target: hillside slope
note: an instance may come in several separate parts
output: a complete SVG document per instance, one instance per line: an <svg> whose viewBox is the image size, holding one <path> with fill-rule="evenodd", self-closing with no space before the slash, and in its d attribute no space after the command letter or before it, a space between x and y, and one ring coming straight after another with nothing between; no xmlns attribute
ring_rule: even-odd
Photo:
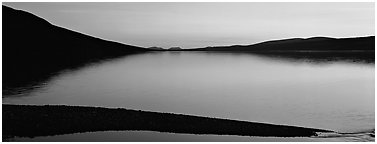
<svg viewBox="0 0 377 144"><path fill-rule="evenodd" d="M107 58L112 58L129 54L147 51L147 49L104 40L86 35L63 28L55 26L45 20L30 13L2 6L3 26L3 46L3 88L7 88L23 86L27 85L34 81L48 77L49 74L65 69L79 66L89 62L95 61Z"/></svg>

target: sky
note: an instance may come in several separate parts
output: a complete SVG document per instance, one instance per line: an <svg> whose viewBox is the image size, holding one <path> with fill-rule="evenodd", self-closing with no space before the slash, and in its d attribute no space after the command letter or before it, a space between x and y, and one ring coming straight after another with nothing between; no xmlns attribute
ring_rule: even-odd
<svg viewBox="0 0 377 144"><path fill-rule="evenodd" d="M374 20L374 2L353 3L349 2L318 2L314 3L270 2L265 3L259 2L239 2L235 3L231 2L202 3L186 2L144 2L140 3L132 2L93 2L89 3L81 2L63 2L41 3L31 2L27 3L15 2L11 3L7 2L3 2L2 4L13 8L28 11L47 20L53 24L96 37L131 45L146 47L156 46L166 48L172 47L193 48L211 46L246 45L253 44L265 41L290 38L304 38L320 36L340 38L349 37L373 36L375 31Z"/></svg>

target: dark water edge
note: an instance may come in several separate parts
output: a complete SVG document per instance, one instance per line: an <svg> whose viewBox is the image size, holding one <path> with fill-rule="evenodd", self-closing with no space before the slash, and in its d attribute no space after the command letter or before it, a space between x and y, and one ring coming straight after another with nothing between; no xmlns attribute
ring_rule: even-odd
<svg viewBox="0 0 377 144"><path fill-rule="evenodd" d="M305 137L316 136L318 132L333 132L329 130L270 124L242 121L234 120L177 114L168 113L152 112L119 108L86 107L82 106L46 105L42 106L32 105L15 105L3 104L3 135L3 142L15 137L27 137L31 138L39 136L48 136L77 133L103 131L142 130L175 133L200 134L231 135L246 136L281 137Z"/></svg>
<svg viewBox="0 0 377 144"><path fill-rule="evenodd" d="M376 51L373 50L369 51L337 51L287 51L283 51L261 52L254 52L253 54L273 59L281 60L296 61L301 61L315 63L319 63L340 62L358 63L363 64L374 64L375 62L375 52Z"/></svg>
<svg viewBox="0 0 377 144"><path fill-rule="evenodd" d="M374 141L374 138L368 138L368 139L357 137L316 137L318 136L310 137L268 137L246 136L225 135L197 134L182 134L164 132L144 131L102 131L100 132L90 132L70 134L59 135L51 136L44 136L31 138L23 137L16 137L8 140L11 142L369 142Z"/></svg>
<svg viewBox="0 0 377 144"><path fill-rule="evenodd" d="M213 53L219 53L237 55L249 55L263 57L268 59L280 61L301 62L305 62L321 64L336 62L358 63L361 64L375 64L375 50L364 50L356 51L358 50L342 51L297 51L299 50L293 51L276 50L272 51L213 51L191 50L181 50L184 51L200 52Z"/></svg>

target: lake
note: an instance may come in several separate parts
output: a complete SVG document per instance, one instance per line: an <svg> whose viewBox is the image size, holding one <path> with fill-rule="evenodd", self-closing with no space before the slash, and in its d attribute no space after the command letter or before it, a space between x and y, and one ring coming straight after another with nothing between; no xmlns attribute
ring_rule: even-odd
<svg viewBox="0 0 377 144"><path fill-rule="evenodd" d="M364 63L345 61L318 61L310 59L301 59L274 57L253 54L209 52L180 52L154 52L131 55L120 58L90 64L82 68L63 71L30 91L21 92L15 95L3 96L3 104L56 104L113 107L163 112L167 112L259 122L318 128L350 133L374 130L375 85L374 78L374 63Z"/></svg>

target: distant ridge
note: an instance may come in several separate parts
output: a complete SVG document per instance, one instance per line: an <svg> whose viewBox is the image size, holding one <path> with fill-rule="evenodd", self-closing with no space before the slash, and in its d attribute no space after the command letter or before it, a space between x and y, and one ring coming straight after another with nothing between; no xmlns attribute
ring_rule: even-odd
<svg viewBox="0 0 377 144"><path fill-rule="evenodd" d="M314 37L310 38L303 39L305 38L297 38L278 40L268 41L255 44L251 45L241 45L225 46L221 46L201 48L190 49L189 51L252 51L256 52L277 51L375 51L375 36L369 36L367 37L345 38Z"/></svg>
<svg viewBox="0 0 377 144"><path fill-rule="evenodd" d="M32 81L40 79L47 76L52 73L68 68L76 67L83 64L94 61L108 58L112 58L134 53L144 52L149 50L139 47L126 45L101 39L86 35L63 28L52 25L47 21L32 14L27 12L10 8L6 6L2 6L3 26L3 49L3 88L23 86L28 84Z"/></svg>

